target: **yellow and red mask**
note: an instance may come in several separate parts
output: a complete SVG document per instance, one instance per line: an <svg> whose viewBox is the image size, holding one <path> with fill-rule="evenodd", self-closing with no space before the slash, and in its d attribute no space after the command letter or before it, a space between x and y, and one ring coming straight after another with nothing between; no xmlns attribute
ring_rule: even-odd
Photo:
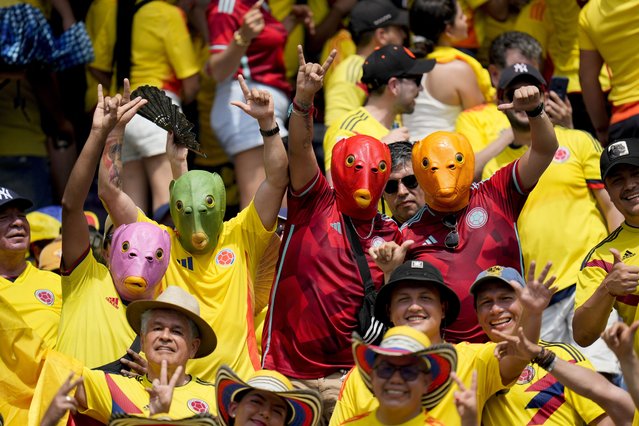
<svg viewBox="0 0 639 426"><path fill-rule="evenodd" d="M336 200L339 211L353 218L364 220L372 219L377 211L377 205L390 174L390 150L385 144L370 136L362 135L357 135L341 140L336 144L332 152L331 173L336 194Z"/></svg>
<svg viewBox="0 0 639 426"><path fill-rule="evenodd" d="M431 134L414 145L412 153L412 162L415 175L425 195L425 203L435 211L444 212L457 212L468 205L470 194L470 188L473 181L474 171L474 154L469 142L461 133L439 131Z"/></svg>

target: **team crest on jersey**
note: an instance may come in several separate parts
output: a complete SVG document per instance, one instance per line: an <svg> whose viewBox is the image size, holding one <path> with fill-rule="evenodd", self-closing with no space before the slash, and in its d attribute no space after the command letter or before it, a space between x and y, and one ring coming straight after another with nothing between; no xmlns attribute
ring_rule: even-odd
<svg viewBox="0 0 639 426"><path fill-rule="evenodd" d="M46 305L51 306L54 304L55 298L54 294L49 290L43 289L39 289L41 290L36 290L34 294L35 294L36 298L42 303Z"/></svg>
<svg viewBox="0 0 639 426"><path fill-rule="evenodd" d="M527 384L531 382L534 378L535 376L535 372L534 368L530 365L527 365L522 372L519 377L517 381L517 385Z"/></svg>
<svg viewBox="0 0 639 426"><path fill-rule="evenodd" d="M487 223L488 217L488 213L484 208L480 207L474 207L468 214L466 218L466 222L469 227L475 229L481 228Z"/></svg>
<svg viewBox="0 0 639 426"><path fill-rule="evenodd" d="M190 410L196 414L205 413L209 411L209 404L204 401L200 399L189 399L187 403L187 405Z"/></svg>
<svg viewBox="0 0 639 426"><path fill-rule="evenodd" d="M235 256L234 252L230 249L221 249L223 250L219 251L217 255L215 260L218 265L223 266L229 266L233 264L235 260Z"/></svg>
<svg viewBox="0 0 639 426"><path fill-rule="evenodd" d="M385 241L384 239L378 236L377 236L372 239L371 244L370 246L374 248L381 246Z"/></svg>
<svg viewBox="0 0 639 426"><path fill-rule="evenodd" d="M556 151L554 155L553 161L557 163L563 163L567 161L570 157L570 152L568 148L561 146L556 150Z"/></svg>

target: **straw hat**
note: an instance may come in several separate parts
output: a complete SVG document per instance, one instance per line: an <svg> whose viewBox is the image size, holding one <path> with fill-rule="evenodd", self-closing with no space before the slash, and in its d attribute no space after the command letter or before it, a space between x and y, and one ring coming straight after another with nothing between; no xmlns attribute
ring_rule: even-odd
<svg viewBox="0 0 639 426"><path fill-rule="evenodd" d="M134 331L139 335L141 330L141 318L144 312L153 309L160 309L173 310L186 316L194 322L198 331L200 341L200 345L194 357L195 358L200 358L212 353L217 344L217 339L215 333L211 327L200 315L200 310L198 301L190 294L181 288L176 286L169 286L154 300L141 300L135 301L129 304L126 311L127 320Z"/></svg>
<svg viewBox="0 0 639 426"><path fill-rule="evenodd" d="M279 372L268 370L257 370L245 383L227 366L222 366L218 371L216 381L217 402L219 419L224 425L231 425L231 417L228 410L232 401L239 402L240 396L244 395L245 391L258 390L270 392L284 399L288 406L288 412L286 424L290 426L314 426L320 421L322 403L319 395L314 390L300 389L295 389L289 380Z"/></svg>
<svg viewBox="0 0 639 426"><path fill-rule="evenodd" d="M422 397L422 406L429 410L438 404L443 399L450 389L452 384L450 373L456 371L457 361L457 353L453 345L447 343L437 344L432 344L426 335L408 326L398 326L388 330L379 346L367 345L356 334L353 339L353 355L362 378L368 389L372 392L372 382L371 377L376 356L381 355L394 357L413 356L422 358L428 367L432 376L432 381L427 392Z"/></svg>

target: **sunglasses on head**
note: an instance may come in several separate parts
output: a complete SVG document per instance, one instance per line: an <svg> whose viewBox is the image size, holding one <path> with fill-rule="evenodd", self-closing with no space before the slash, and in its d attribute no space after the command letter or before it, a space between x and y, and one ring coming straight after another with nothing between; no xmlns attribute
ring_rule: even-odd
<svg viewBox="0 0 639 426"><path fill-rule="evenodd" d="M457 219L455 215L448 215L442 218L442 222L450 231L446 237L444 243L445 247L450 248L456 248L459 244L459 235L457 229Z"/></svg>
<svg viewBox="0 0 639 426"><path fill-rule="evenodd" d="M374 368L374 370L378 377L382 379L390 379L394 375L395 371L399 371L400 376L404 381L409 382L416 380L420 373L428 374L429 373L428 369L417 364L398 366L386 362L382 362Z"/></svg>
<svg viewBox="0 0 639 426"><path fill-rule="evenodd" d="M406 188L410 189L414 189L418 186L418 182L415 175L408 175L400 179L389 180L385 186L384 191L388 194L393 194L397 192L399 188L399 182L401 182Z"/></svg>

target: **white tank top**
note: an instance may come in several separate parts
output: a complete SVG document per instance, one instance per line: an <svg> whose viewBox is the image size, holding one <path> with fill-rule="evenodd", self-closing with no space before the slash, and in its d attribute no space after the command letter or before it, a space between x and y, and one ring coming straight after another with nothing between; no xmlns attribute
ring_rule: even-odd
<svg viewBox="0 0 639 426"><path fill-rule="evenodd" d="M437 131L454 131L457 117L462 112L462 107L445 104L431 96L426 87L426 82L427 74L423 74L422 83L423 89L416 99L415 111L411 114L404 114L402 117L404 126L408 128L411 140L415 141L420 140L427 136L431 133Z"/></svg>

